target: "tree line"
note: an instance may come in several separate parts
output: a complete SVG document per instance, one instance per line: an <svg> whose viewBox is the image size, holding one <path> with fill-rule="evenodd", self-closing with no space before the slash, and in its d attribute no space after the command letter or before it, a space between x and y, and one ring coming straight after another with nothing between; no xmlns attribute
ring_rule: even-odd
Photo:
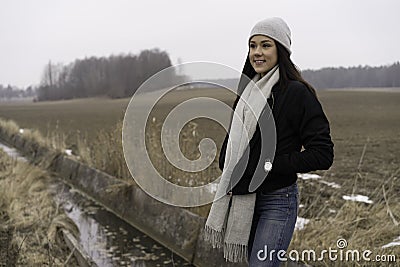
<svg viewBox="0 0 400 267"><path fill-rule="evenodd" d="M11 100L9 99L19 98L23 98L32 97L36 96L36 92L35 89L30 86L29 87L25 89L21 89L17 87L9 85L5 86L4 86L0 84L0 100L2 99Z"/></svg>
<svg viewBox="0 0 400 267"><path fill-rule="evenodd" d="M164 51L157 49L143 50L139 55L133 55L131 54L97 58L93 57L77 60L66 66L59 64L48 63L44 70L42 80L40 85L37 89L37 101L81 98L99 96L107 96L113 98L120 98L132 96L142 83L156 73L172 65L168 54ZM176 79L182 79L178 74L173 77L165 77L164 84L156 84L154 90L167 87L169 81Z"/></svg>
<svg viewBox="0 0 400 267"><path fill-rule="evenodd" d="M394 64L386 66L375 67L365 66L352 67L346 68L342 67L336 68L325 68L318 70L308 70L302 71L302 76L317 89L338 88L361 87L400 87L400 62L395 62Z"/></svg>

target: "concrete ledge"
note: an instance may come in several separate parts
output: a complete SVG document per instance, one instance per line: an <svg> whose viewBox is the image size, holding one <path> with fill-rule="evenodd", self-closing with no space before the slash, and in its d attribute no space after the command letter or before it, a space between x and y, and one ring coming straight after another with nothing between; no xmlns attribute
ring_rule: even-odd
<svg viewBox="0 0 400 267"><path fill-rule="evenodd" d="M70 182L76 175L79 167L81 163L78 162L69 158L65 157L61 155L57 155L51 163L49 167L50 171L54 171L54 172L58 173L59 176L68 182Z"/></svg>

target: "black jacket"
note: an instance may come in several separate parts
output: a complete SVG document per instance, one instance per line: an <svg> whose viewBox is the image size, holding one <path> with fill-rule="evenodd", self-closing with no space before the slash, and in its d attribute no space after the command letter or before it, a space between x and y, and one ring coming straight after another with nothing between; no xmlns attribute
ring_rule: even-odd
<svg viewBox="0 0 400 267"><path fill-rule="evenodd" d="M261 151L261 132L266 133L257 126L256 130L246 150L249 154L249 161L244 155L235 167L232 175L241 176L239 181L232 189L232 194L248 194L250 182L253 176L267 175L264 181L255 191L267 192L291 185L297 180L297 173L305 173L317 170L326 170L332 165L334 156L333 149L334 145L331 140L329 123L317 98L303 83L296 81L290 81L286 89L280 90L277 83L272 89L271 97L267 100L271 108L276 129L276 147L274 159L272 163L272 170L267 173L264 169L264 163L269 157L265 151ZM219 160L219 166L222 171L223 168L228 138L228 133L222 145ZM268 119L268 112L262 112L258 121L261 125L263 121ZM303 145L304 151L301 151Z"/></svg>

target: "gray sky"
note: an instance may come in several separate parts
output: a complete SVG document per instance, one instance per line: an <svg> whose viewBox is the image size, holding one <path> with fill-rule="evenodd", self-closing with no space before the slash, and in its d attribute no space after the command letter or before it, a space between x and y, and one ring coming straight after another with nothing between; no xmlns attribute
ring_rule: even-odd
<svg viewBox="0 0 400 267"><path fill-rule="evenodd" d="M277 0L273 1L261 0L242 1L222 0L203 0L199 1L185 0L126 1L120 0L0 0L0 84L8 85L26 86L39 83L44 66L50 60L55 63L69 63L79 58L126 53L138 53L142 50L157 47L168 52L174 65L180 56L183 62L198 61L211 61L228 65L241 70L247 50L247 40L249 32L256 22L266 17L279 16L286 20L292 31L292 59L302 69L317 69L322 67L367 65L374 66L389 64L400 60L400 37L398 28L400 24L400 0Z"/></svg>

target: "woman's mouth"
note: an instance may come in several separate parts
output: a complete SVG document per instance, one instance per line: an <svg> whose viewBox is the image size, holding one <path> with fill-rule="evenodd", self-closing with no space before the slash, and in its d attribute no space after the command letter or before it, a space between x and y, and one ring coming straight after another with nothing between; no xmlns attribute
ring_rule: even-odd
<svg viewBox="0 0 400 267"><path fill-rule="evenodd" d="M256 66L258 66L263 64L267 61L263 60L255 60L254 62Z"/></svg>

